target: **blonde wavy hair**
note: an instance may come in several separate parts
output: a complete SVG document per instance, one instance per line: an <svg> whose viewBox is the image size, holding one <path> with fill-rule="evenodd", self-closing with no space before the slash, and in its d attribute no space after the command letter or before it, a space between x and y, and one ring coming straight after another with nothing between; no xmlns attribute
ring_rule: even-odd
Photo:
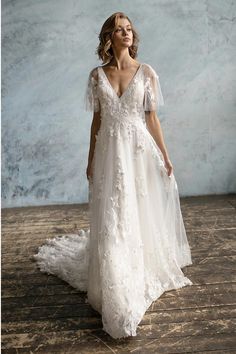
<svg viewBox="0 0 236 354"><path fill-rule="evenodd" d="M98 37L100 41L95 53L102 60L103 64L110 62L113 57L113 50L111 44L111 40L116 29L118 20L119 18L123 18L127 19L130 23L132 29L133 35L133 43L129 48L129 53L132 58L136 58L137 56L139 38L138 34L129 18L125 13L121 12L116 12L111 15L104 23L101 29L100 33Z"/></svg>

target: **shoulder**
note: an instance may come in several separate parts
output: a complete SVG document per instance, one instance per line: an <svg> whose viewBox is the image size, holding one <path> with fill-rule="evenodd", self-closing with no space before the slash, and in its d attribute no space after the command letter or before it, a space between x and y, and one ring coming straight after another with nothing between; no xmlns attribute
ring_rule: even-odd
<svg viewBox="0 0 236 354"><path fill-rule="evenodd" d="M157 77L158 77L158 75L156 71L151 65L147 63L143 63L143 71L145 76L148 77L152 78Z"/></svg>
<svg viewBox="0 0 236 354"><path fill-rule="evenodd" d="M98 67L95 67L91 69L89 73L89 78L92 78L96 80L97 82L98 76Z"/></svg>

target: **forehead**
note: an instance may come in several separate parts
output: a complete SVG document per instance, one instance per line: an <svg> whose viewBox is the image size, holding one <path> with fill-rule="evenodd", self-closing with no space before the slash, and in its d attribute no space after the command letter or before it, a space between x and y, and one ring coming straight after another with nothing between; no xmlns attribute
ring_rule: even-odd
<svg viewBox="0 0 236 354"><path fill-rule="evenodd" d="M131 25L129 21L127 20L129 19L123 18L118 18L117 21L117 27L120 26L124 26L122 27L129 26Z"/></svg>

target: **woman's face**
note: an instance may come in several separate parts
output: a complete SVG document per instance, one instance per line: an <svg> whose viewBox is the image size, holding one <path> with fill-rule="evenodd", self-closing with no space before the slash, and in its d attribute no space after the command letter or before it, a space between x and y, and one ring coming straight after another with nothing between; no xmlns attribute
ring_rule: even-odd
<svg viewBox="0 0 236 354"><path fill-rule="evenodd" d="M133 42L133 35L132 28L129 21L127 19L123 18L119 18L113 35L112 42L113 47L119 48L124 47L122 48L127 47L127 48L131 46Z"/></svg>

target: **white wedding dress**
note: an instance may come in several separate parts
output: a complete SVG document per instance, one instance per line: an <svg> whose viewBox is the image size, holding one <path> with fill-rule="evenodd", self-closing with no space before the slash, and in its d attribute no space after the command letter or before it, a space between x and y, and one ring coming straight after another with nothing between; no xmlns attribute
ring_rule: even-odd
<svg viewBox="0 0 236 354"><path fill-rule="evenodd" d="M114 90L101 65L90 71L85 94L85 109L92 111L101 111L101 125L97 135L92 165L94 178L89 182L89 213L90 227L86 230L81 229L77 234L60 235L45 242L33 257L41 271L56 275L78 290L87 292L87 300L102 316L103 329L114 338L118 338L136 335L137 327L151 303L160 297L163 292L193 284L182 272L182 267L192 264L191 254L182 217L177 184L173 173L168 177L162 154L146 126L145 119L145 111L156 111L164 102L157 72L148 64L142 62L124 93L119 97Z"/></svg>

